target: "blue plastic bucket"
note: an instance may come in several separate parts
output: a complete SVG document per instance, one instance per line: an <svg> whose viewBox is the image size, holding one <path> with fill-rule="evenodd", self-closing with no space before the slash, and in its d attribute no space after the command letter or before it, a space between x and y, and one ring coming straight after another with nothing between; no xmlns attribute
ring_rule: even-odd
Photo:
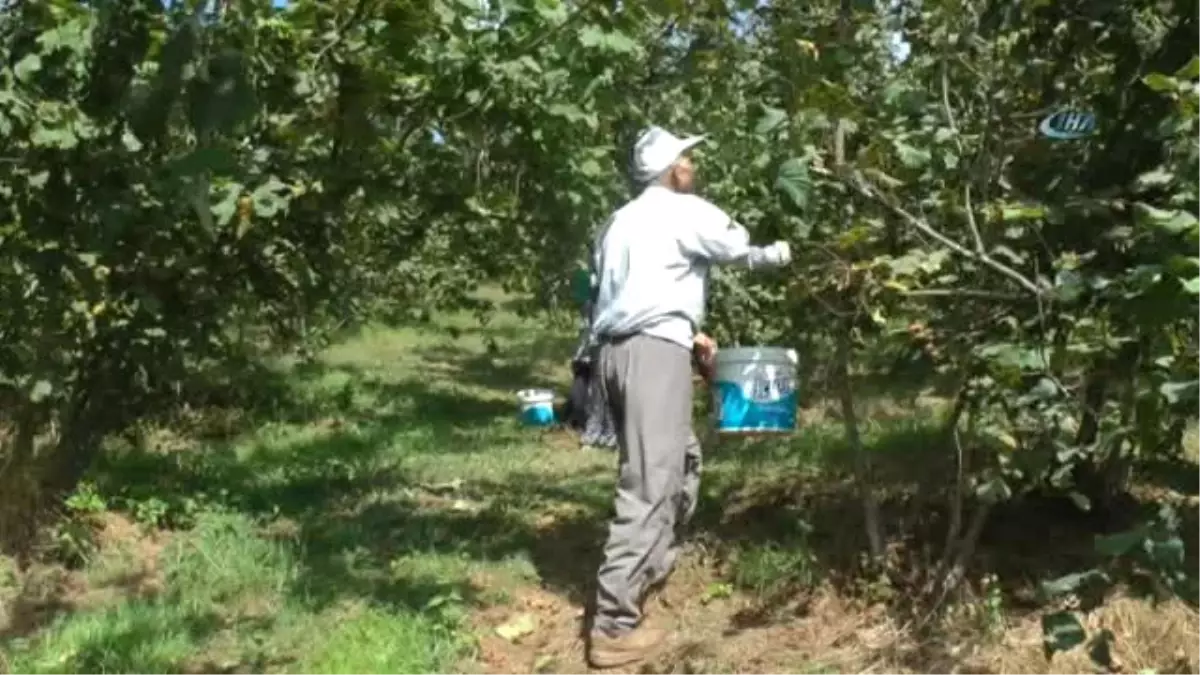
<svg viewBox="0 0 1200 675"><path fill-rule="evenodd" d="M520 408L520 418L525 425L539 427L551 426L555 423L554 400L554 394L551 390L537 389L528 389L517 392Z"/></svg>
<svg viewBox="0 0 1200 675"><path fill-rule="evenodd" d="M795 350L775 347L745 347L722 349L717 352L714 377L714 392L716 412L716 431L723 434L790 433L795 430L797 405L796 380L798 357Z"/></svg>

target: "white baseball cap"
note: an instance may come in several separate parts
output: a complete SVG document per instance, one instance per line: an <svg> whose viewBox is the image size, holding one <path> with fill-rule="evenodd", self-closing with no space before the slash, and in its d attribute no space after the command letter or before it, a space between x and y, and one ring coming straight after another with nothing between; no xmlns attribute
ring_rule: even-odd
<svg viewBox="0 0 1200 675"><path fill-rule="evenodd" d="M640 184L649 183L662 175L686 152L705 140L705 135L680 138L657 126L651 126L640 135L634 145L631 170L633 179Z"/></svg>

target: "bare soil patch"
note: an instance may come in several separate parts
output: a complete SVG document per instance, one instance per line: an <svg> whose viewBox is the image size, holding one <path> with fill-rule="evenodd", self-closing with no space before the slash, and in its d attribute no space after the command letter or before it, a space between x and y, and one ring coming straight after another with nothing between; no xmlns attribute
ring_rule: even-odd
<svg viewBox="0 0 1200 675"><path fill-rule="evenodd" d="M724 578L720 571L706 563L699 551L691 550L662 592L647 601L648 621L673 630L672 644L660 657L629 670L594 671L584 661L584 606L535 585L517 591L511 602L483 608L473 615L470 623L478 638L478 650L460 668L468 673L570 673L593 672L634 673L925 673L1055 673L1096 672L1084 649L1045 659L1039 614L1032 612L1010 618L999 632L952 630L935 637L916 635L881 604L867 604L844 596L828 584L798 593L795 601L781 603L772 598L768 620L744 621L745 616L761 616L764 600L740 591L715 599L710 590ZM1089 632L1109 629L1114 635L1114 655L1121 672L1200 673L1200 618L1194 609L1179 601L1155 606L1141 599L1121 596L1087 618ZM497 635L496 629L524 614L533 617L536 629L514 641Z"/></svg>
<svg viewBox="0 0 1200 675"><path fill-rule="evenodd" d="M1080 514L1053 501L1035 498L995 512L966 583L945 605L957 613L930 618L915 611L911 596L920 587L922 570L930 567L929 548L941 531L939 504L914 502L901 488L882 502L891 516L890 579L866 578L856 561L864 547L852 488L828 477L748 480L701 518L699 538L693 539L666 587L647 601L648 620L673 631L674 641L661 657L625 672L658 673L793 673L874 672L1023 673L1096 672L1085 647L1045 658L1037 583L1091 564L1093 535L1128 526L1127 514ZM469 620L479 647L459 668L472 673L592 673L585 660L583 633L596 548L604 537L596 513L585 509L565 515L569 528L546 515L541 534L542 557L564 561L553 569L579 566L570 583L546 576L508 593L510 600L477 609ZM1089 635L1111 630L1114 661L1121 672L1200 673L1200 616L1195 607L1178 601L1159 604L1119 594L1085 619ZM793 551L806 546L818 571L812 580L763 589L734 588L738 552L763 546ZM496 629L524 618L532 630L516 638L499 635ZM801 519L809 524L802 540L788 539L787 526ZM984 578L999 579L990 601ZM1195 560L1195 537L1186 542L1189 559ZM1189 502L1184 518L1194 524L1195 513Z"/></svg>
<svg viewBox="0 0 1200 675"><path fill-rule="evenodd" d="M122 597L152 596L162 591L163 582L158 566L160 555L166 543L166 532L148 531L120 513L106 512L95 517L95 549L93 559L105 558L109 563L103 575L94 571L91 575L56 564L40 564L32 566L17 576L12 595L0 605L0 640L30 635L63 613L100 606Z"/></svg>

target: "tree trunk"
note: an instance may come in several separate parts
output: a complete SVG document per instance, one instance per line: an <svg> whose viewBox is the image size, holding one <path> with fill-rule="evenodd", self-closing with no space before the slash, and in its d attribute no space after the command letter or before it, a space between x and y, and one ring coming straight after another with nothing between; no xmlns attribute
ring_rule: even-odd
<svg viewBox="0 0 1200 675"><path fill-rule="evenodd" d="M852 350L851 339L852 319L842 319L836 337L837 344L836 355L837 387L847 444L855 459L856 481L859 485L866 531L872 563L877 562L882 558L884 549L879 518L878 504L873 490L872 467L871 459L862 442L850 372Z"/></svg>

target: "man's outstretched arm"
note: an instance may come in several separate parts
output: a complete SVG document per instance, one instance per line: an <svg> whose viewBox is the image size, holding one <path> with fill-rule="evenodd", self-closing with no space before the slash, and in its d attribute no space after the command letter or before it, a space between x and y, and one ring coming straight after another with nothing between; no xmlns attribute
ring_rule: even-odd
<svg viewBox="0 0 1200 675"><path fill-rule="evenodd" d="M791 260L788 242L778 241L768 246L762 247L750 244L748 231L718 207L698 197L688 201L690 211L683 220L687 224L682 227L678 238L681 249L687 256L718 264L745 264L752 269L765 266L775 267L785 265Z"/></svg>

